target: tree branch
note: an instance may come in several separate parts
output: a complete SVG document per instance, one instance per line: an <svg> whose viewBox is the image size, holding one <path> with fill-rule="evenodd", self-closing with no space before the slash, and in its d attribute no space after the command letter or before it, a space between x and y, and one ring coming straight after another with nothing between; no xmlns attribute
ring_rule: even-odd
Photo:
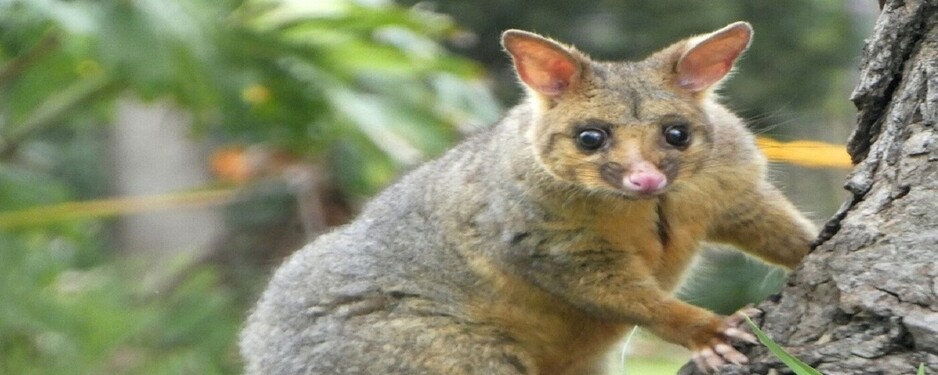
<svg viewBox="0 0 938 375"><path fill-rule="evenodd" d="M26 69L34 64L50 53L59 45L60 39L60 35L59 31L54 29L46 32L35 45L26 52L15 57L6 64L0 70L0 88L7 86L22 74Z"/></svg>
<svg viewBox="0 0 938 375"><path fill-rule="evenodd" d="M19 124L14 124L5 129L10 129L4 134L0 134L0 160L7 159L12 156L23 141L37 132L44 130L55 124L70 112L79 107L113 92L120 87L116 81L105 75L98 75L93 77L80 80L61 91L51 96L38 106L26 120Z"/></svg>

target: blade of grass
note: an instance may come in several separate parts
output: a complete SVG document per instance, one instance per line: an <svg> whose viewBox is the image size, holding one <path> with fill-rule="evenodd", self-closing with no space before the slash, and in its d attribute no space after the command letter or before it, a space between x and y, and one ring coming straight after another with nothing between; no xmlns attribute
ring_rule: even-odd
<svg viewBox="0 0 938 375"><path fill-rule="evenodd" d="M925 375L925 367L924 363L920 363L920 365L918 369L917 375Z"/></svg>
<svg viewBox="0 0 938 375"><path fill-rule="evenodd" d="M764 345L779 359L798 375L822 375L820 372L806 364L799 359L786 352L784 349L771 339L746 316L746 320L753 332Z"/></svg>

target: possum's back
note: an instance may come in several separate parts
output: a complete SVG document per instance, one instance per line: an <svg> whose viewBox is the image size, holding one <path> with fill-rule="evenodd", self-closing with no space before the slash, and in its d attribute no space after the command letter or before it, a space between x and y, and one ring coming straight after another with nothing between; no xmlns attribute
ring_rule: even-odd
<svg viewBox="0 0 938 375"><path fill-rule="evenodd" d="M291 256L275 273L248 320L241 337L241 352L247 363L247 373L332 373L338 369L349 369L347 373L371 373L361 367L374 365L376 369L394 368L394 364L363 363L356 367L356 361L373 361L375 349L368 346L390 341L386 336L403 334L395 331L395 326L444 325L458 324L464 319L462 306L476 281L444 234L439 214L452 215L434 204L435 171L455 169L447 166L459 159L457 155L442 158L410 173L371 202L353 223L323 235ZM407 338L395 337L393 341L406 342ZM382 360L393 360L393 352Z"/></svg>

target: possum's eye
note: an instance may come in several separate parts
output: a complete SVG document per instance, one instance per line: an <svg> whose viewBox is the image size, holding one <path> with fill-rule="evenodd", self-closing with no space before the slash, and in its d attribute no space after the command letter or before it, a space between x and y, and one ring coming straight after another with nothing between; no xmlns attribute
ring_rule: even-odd
<svg viewBox="0 0 938 375"><path fill-rule="evenodd" d="M691 133L686 124L680 123L676 124L667 125L663 130L663 136L666 143L680 149L686 148L689 144L691 139Z"/></svg>
<svg viewBox="0 0 938 375"><path fill-rule="evenodd" d="M590 151L594 151L602 147L606 143L608 136L604 130L593 128L587 128L579 131L576 135L576 141L578 146L584 150Z"/></svg>

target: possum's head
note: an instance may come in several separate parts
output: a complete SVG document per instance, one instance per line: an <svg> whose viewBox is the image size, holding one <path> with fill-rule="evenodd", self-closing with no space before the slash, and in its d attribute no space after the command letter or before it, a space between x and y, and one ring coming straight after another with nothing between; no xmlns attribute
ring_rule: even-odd
<svg viewBox="0 0 938 375"><path fill-rule="evenodd" d="M502 44L511 56L518 76L528 90L530 105L534 106L534 120L526 135L532 144L537 159L547 171L557 178L577 184L588 190L611 192L633 198L647 198L663 193L677 181L690 178L705 167L714 145L712 124L706 111L713 99L711 93L728 74L737 58L749 46L752 30L748 23L737 22L711 33L683 40L639 62L596 62L573 48L532 33L510 29L502 35Z"/></svg>

